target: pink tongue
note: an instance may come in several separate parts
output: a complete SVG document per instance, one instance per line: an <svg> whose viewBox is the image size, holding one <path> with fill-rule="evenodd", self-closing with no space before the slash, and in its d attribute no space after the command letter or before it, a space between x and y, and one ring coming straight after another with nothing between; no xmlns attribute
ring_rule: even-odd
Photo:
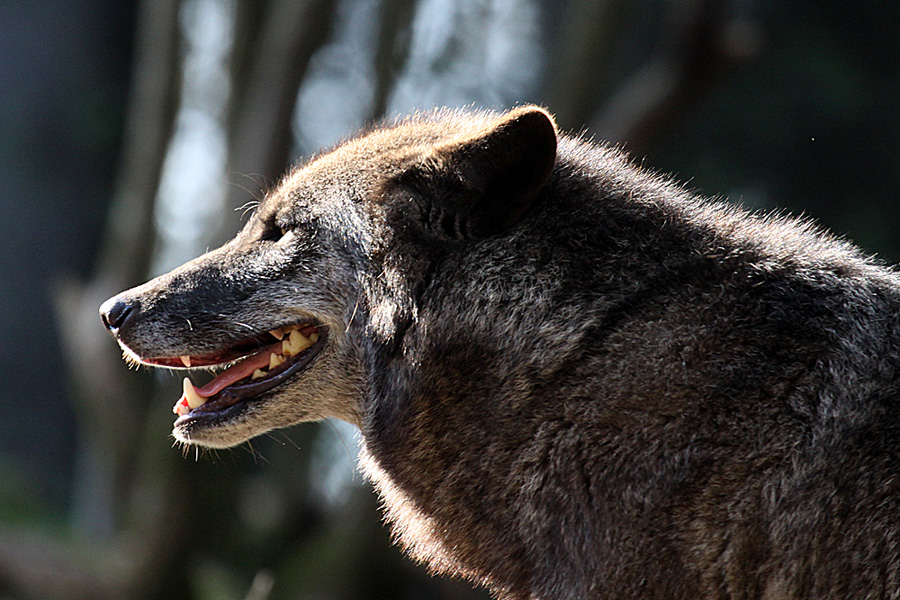
<svg viewBox="0 0 900 600"><path fill-rule="evenodd" d="M208 398L214 395L223 389L242 379L251 376L254 370L270 366L270 353L282 354L282 342L278 342L228 368L204 386L196 390L201 397Z"/></svg>

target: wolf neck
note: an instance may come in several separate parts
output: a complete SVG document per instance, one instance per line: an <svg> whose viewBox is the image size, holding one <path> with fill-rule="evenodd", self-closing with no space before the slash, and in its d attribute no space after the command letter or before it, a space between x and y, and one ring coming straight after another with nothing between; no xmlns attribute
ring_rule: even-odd
<svg viewBox="0 0 900 600"><path fill-rule="evenodd" d="M553 586L581 586L585 598L602 561L615 565L613 549L625 542L639 547L667 574L683 570L673 556L672 540L642 532L626 532L615 527L628 514L638 520L670 519L664 512L677 502L679 481L687 467L684 438L665 449L649 438L645 457L617 453L617 448L634 447L623 438L640 436L643 415L603 422L601 403L583 410L600 418L590 424L573 415L582 409L558 410L552 389L542 389L523 372L509 372L506 384L478 380L485 371L473 371L451 353L442 360L443 367L459 374L457 389L440 389L426 379L405 387L397 384L405 375L401 368L385 379L391 391L374 404L380 409L367 414L363 429L364 449L360 465L379 491L396 536L412 555L436 570L486 582L502 597L518 598L538 580L545 588L541 597L554 597ZM606 481L595 479L600 470L594 461L608 461ZM641 465L652 461L658 466L656 473L641 472ZM498 395L488 396L480 388L500 387ZM436 364L426 359L423 370L434 369ZM615 495L614 489L628 490L625 498ZM528 395L517 394L522 387L532 388ZM591 553L582 552L585 544L594 546ZM496 362L488 371L499 371ZM484 354L482 360L497 360Z"/></svg>
<svg viewBox="0 0 900 600"><path fill-rule="evenodd" d="M630 384L615 349L628 342L598 334L612 319L611 304L602 304L580 311L562 301L562 286L577 289L577 284L564 281L548 283L537 263L516 274L498 273L470 288L490 298L492 283L496 307L481 306L465 284L440 301L425 297L416 308L418 319L408 321L391 339L372 342L367 358L370 390L363 423L364 452L361 464L380 492L397 536L413 555L437 570L461 575L477 581L489 578L495 591L511 598L540 579L552 598L552 586L581 582L586 592L600 559L615 564L615 556L604 556L623 537L647 551L642 554L662 563L674 556L669 539L619 531L615 525L629 513L660 520L676 498L681 473L679 440L665 449L649 438L643 455L624 455L617 448L642 448L626 437L638 437L651 420L671 419L676 407L655 416L650 406L634 406L632 413L614 415L607 407L641 398L664 401L665 391L651 389L660 382L638 374ZM435 277L465 281L478 255L455 261L452 272L435 271ZM574 394L558 386L591 386L576 403L565 405L558 399ZM669 463L653 473L641 473L641 466L649 461ZM608 461L609 480L597 481L598 461ZM630 495L624 500L609 493L621 482ZM582 544L607 544L606 550L581 553ZM499 290L500 282L517 278L523 285ZM598 339L609 343L612 351L595 348ZM611 377L605 385L597 377L601 372ZM466 309L447 310L444 301ZM435 289L447 289L448 282L438 281ZM615 319L625 321L620 308ZM680 568L672 563L669 573Z"/></svg>

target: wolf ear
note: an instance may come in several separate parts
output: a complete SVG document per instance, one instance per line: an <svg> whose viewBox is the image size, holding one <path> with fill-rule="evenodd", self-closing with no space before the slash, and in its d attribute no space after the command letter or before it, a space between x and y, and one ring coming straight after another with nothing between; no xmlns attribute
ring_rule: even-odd
<svg viewBox="0 0 900 600"><path fill-rule="evenodd" d="M538 193L548 180L555 164L557 143L556 128L551 116L545 110L532 106L526 106L508 112L476 134L438 146L421 162L401 177L402 185L410 187L417 197L425 227L440 236L456 239L479 239L501 233L518 222L531 206Z"/></svg>

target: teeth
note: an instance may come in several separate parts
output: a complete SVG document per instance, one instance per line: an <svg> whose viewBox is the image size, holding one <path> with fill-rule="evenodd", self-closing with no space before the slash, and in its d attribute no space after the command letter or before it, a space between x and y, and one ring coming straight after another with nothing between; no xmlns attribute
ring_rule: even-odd
<svg viewBox="0 0 900 600"><path fill-rule="evenodd" d="M270 357L270 361L268 369L271 370L281 364L285 361L284 357L275 353L271 353Z"/></svg>
<svg viewBox="0 0 900 600"><path fill-rule="evenodd" d="M294 356L304 351L319 340L319 335L316 331L307 337L300 332L301 326L293 325L268 331L274 337L282 341L281 348L281 354L273 352L270 354L268 367L256 368L249 378L255 380L266 377L269 372L286 362L286 357ZM173 408L173 412L180 416L186 415L192 410L204 405L209 399L200 395L188 377L183 380L183 395ZM192 361L189 355L178 356L183 365L189 369L192 365ZM218 389L225 387L226 383L220 383Z"/></svg>
<svg viewBox="0 0 900 600"><path fill-rule="evenodd" d="M188 408L193 409L202 405L206 402L206 398L204 398L197 393L196 389L191 382L189 378L186 377L183 382L184 399L187 401Z"/></svg>
<svg viewBox="0 0 900 600"><path fill-rule="evenodd" d="M173 408L173 412L179 416L187 414L191 410L188 406L186 398L182 397L176 404Z"/></svg>
<svg viewBox="0 0 900 600"><path fill-rule="evenodd" d="M283 343L282 352L287 356L292 356L298 354L312 345L312 341L304 336L299 330L294 330L290 333L289 340Z"/></svg>

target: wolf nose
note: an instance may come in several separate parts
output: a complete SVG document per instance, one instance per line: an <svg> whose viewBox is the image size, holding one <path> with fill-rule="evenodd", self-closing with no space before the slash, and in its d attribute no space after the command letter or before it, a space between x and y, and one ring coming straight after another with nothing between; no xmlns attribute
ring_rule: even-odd
<svg viewBox="0 0 900 600"><path fill-rule="evenodd" d="M113 297L104 302L99 309L101 319L104 324L111 332L116 333L124 324L128 318L133 312L133 305L127 303L121 300L117 297Z"/></svg>

